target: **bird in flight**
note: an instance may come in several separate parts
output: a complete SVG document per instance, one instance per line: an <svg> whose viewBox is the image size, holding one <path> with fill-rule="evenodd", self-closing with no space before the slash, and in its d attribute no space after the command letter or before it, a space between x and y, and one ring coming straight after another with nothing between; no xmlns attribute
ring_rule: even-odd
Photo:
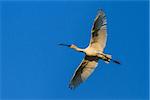
<svg viewBox="0 0 150 100"><path fill-rule="evenodd" d="M83 49L79 48L75 45L74 44L70 45L64 44L60 44L58 45L65 46L66 46L79 52L85 53L85 57L84 58L74 73L74 74L69 84L69 88L74 89L80 84L86 80L91 74L94 71L98 64L99 59L103 60L105 63L109 63L111 61L117 64L120 64L120 62L116 60L112 59L112 56L103 52L106 45L107 35L107 25L106 16L103 10L100 10L94 21L91 32L91 39L89 44L87 48Z"/></svg>

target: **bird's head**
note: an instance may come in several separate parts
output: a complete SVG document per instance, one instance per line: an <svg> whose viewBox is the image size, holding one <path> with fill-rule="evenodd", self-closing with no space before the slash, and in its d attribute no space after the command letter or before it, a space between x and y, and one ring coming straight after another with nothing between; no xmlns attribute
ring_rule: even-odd
<svg viewBox="0 0 150 100"><path fill-rule="evenodd" d="M61 46L66 46L79 52L85 52L85 49L78 48L76 45L72 44L71 45L65 44L58 44Z"/></svg>
<svg viewBox="0 0 150 100"><path fill-rule="evenodd" d="M70 48L77 48L77 46L73 44L71 44Z"/></svg>

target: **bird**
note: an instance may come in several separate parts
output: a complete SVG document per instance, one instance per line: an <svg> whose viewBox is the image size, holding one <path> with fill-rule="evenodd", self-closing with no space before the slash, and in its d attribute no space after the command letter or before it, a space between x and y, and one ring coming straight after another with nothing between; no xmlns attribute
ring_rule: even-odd
<svg viewBox="0 0 150 100"><path fill-rule="evenodd" d="M104 61L104 62L108 64L111 61L117 64L120 64L120 62L111 58L113 57L109 54L105 54L104 51L105 46L106 48L107 34L107 24L106 15L104 11L105 10L100 9L94 21L91 31L91 37L89 45L84 49L80 48L73 44L70 45L66 44L59 44L59 45L68 47L75 50L76 51L84 53L85 55L83 59L75 71L72 78L71 79L69 84L69 88L71 89L75 89L77 87L87 79L93 72L97 66L100 59Z"/></svg>

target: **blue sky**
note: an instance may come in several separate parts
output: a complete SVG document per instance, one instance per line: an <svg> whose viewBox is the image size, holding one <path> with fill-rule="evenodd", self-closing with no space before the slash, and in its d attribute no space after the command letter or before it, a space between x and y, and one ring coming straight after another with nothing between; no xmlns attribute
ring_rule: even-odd
<svg viewBox="0 0 150 100"><path fill-rule="evenodd" d="M148 56L149 52L148 47L148 2L137 1L133 2L126 1L122 2L116 1L78 1L68 2L70 1L52 1L38 2L34 1L22 2L15 1L13 2L1 2L1 47L1 66L1 92L2 99L137 99L148 100L148 60ZM93 22L98 10L102 8L105 12L107 17L108 29L108 38L107 45L105 49L105 53L112 54L113 58L121 61L122 65L117 65L113 63L107 64L100 60L97 68L88 80L73 91L68 88L68 84L72 75L84 56L85 55L69 49L60 47L56 44L62 43L73 44L79 45L77 46L84 48L88 45L90 38L90 33Z"/></svg>

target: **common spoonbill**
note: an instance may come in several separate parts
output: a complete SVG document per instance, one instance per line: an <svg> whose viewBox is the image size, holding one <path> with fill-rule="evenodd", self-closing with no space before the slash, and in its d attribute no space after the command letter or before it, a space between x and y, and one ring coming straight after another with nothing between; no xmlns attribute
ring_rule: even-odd
<svg viewBox="0 0 150 100"><path fill-rule="evenodd" d="M73 89L78 86L78 85L86 80L91 74L97 66L98 64L98 60L101 59L105 62L108 63L111 61L117 64L120 64L120 62L116 60L112 59L112 56L103 52L106 45L107 35L107 25L106 16L103 10L100 10L94 21L94 23L92 27L91 34L91 39L89 44L87 48L83 49L79 48L75 45L74 44L70 45L64 44L60 44L58 45L65 46L66 46L75 50L79 52L81 52L85 53L85 57L84 58L74 73L74 74L70 82L69 87L69 88Z"/></svg>

